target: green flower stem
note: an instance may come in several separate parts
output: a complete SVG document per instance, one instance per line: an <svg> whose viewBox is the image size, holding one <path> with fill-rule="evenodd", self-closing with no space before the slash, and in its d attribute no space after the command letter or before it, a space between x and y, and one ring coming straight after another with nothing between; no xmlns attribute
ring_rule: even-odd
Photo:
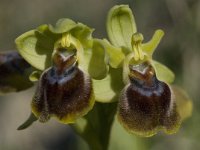
<svg viewBox="0 0 200 150"><path fill-rule="evenodd" d="M111 128L113 123L115 113L116 113L117 104L116 102L112 103L106 103L104 104L96 102L96 103L92 111L88 113L85 117L77 121L76 124L71 125L71 126L75 131L77 133L87 142L91 150L108 150L110 137Z"/></svg>

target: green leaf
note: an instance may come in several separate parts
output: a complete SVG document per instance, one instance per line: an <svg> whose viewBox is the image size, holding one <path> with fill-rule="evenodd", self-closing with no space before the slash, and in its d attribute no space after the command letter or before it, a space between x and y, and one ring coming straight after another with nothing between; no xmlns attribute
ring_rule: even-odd
<svg viewBox="0 0 200 150"><path fill-rule="evenodd" d="M142 44L142 48L143 52L145 52L148 56L152 56L152 55L154 51L157 47L161 40L164 35L164 31L159 29L160 30L156 30L153 36L149 42Z"/></svg>
<svg viewBox="0 0 200 150"><path fill-rule="evenodd" d="M19 130L23 130L27 128L33 124L31 123L33 123L39 119L36 117L35 116L33 113L31 113L28 119L21 125L16 129Z"/></svg>
<svg viewBox="0 0 200 150"><path fill-rule="evenodd" d="M157 78L161 81L168 83L172 83L174 81L175 77L174 73L167 67L164 65L156 61L152 61L152 64L155 69Z"/></svg>
<svg viewBox="0 0 200 150"><path fill-rule="evenodd" d="M108 150L110 136L110 132L112 125L115 113L116 113L117 105L117 103L102 104L97 102L92 110L83 118L78 119L75 124L72 125L72 126L75 130L88 144L91 150Z"/></svg>
<svg viewBox="0 0 200 150"><path fill-rule="evenodd" d="M107 74L109 69L108 62L108 57L106 55L106 48L99 42L100 41L96 39L96 40L93 41L92 55L89 63L89 67L88 70L91 77L95 79L103 79Z"/></svg>
<svg viewBox="0 0 200 150"><path fill-rule="evenodd" d="M56 24L54 28L52 25L49 25L49 28L51 32L58 34L64 33L69 31L77 26L77 25L73 20L66 18L61 18L63 19L59 19Z"/></svg>
<svg viewBox="0 0 200 150"><path fill-rule="evenodd" d="M93 85L95 97L96 101L104 103L109 103L118 100L119 95L124 86L122 78L122 69L116 69L110 68L109 73L104 79L100 80L93 80Z"/></svg>
<svg viewBox="0 0 200 150"><path fill-rule="evenodd" d="M54 44L58 36L56 36L50 32L47 25L42 25L36 30L32 30L23 34L17 38L15 42L16 42L17 48L19 52L25 60L37 69L41 70L45 70L47 68L51 65L51 56L54 48Z"/></svg>
<svg viewBox="0 0 200 150"><path fill-rule="evenodd" d="M107 28L108 36L111 42L114 46L121 47L121 46L130 48L131 50L131 38L133 34L137 31L135 22L134 17L131 10L128 5L118 5L111 8L111 9L108 14L107 21Z"/></svg>
<svg viewBox="0 0 200 150"><path fill-rule="evenodd" d="M114 121L112 127L110 138L109 150L139 150L143 150L147 149L147 145L145 144L144 143L144 139L142 142L142 139L138 137L131 134L124 129L121 125L116 117L115 116Z"/></svg>

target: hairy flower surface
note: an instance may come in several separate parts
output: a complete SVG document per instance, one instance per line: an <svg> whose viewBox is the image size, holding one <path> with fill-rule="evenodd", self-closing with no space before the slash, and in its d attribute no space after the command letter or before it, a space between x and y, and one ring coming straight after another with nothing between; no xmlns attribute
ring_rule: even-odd
<svg viewBox="0 0 200 150"><path fill-rule="evenodd" d="M168 133L175 133L180 124L180 117L176 109L176 104L170 88L167 84L157 79L155 72L152 66L149 63L145 62L136 66L130 66L130 72L129 76L130 82L123 90L120 98L118 112L118 117L123 126L129 131L137 134L143 136L151 136L157 133L158 129L164 129Z"/></svg>
<svg viewBox="0 0 200 150"><path fill-rule="evenodd" d="M153 59L153 54L165 33L159 28L148 42L144 42L144 38L142 34L137 31L135 20L131 10L127 5L116 5L109 11L106 24L109 40L105 39L97 39L92 37L93 29L81 23L77 23L70 19L65 18L58 20L54 28L52 25L42 25L35 29L23 34L16 39L16 44L19 52L28 63L35 68L30 76L31 81L37 81L38 86L32 101L32 113L27 121L18 128L25 129L38 119L41 123L49 120L51 116L56 118L63 123L74 123L79 132L88 140L99 140L88 137L91 133L91 127L94 132L92 135L99 135L104 138L103 133L104 129L109 131L112 123L115 111L117 111L117 115L120 122L129 132L146 137L152 136L161 130L169 134L174 133L178 130L182 120L191 114L192 107L191 103L183 92L179 88L175 88L172 84L175 78L174 74L169 68ZM99 119L105 121L105 126L101 126ZM185 108L189 110L186 114L182 112ZM95 101L97 102L94 108L93 106ZM101 103L113 103L111 104L99 104ZM108 144L107 141L103 144Z"/></svg>
<svg viewBox="0 0 200 150"><path fill-rule="evenodd" d="M40 122L45 122L49 120L50 116L54 116L63 123L72 123L78 118L84 115L93 107L94 103L94 98L91 78L78 68L77 60L75 54L69 54L66 56L62 55L59 48L53 57L53 61L54 65L42 73L41 77L40 77L37 89L32 102L32 110L34 114L38 117Z"/></svg>
<svg viewBox="0 0 200 150"><path fill-rule="evenodd" d="M161 30L156 30L152 38L149 42L143 43L144 38L142 34L137 32L137 29L134 17L130 8L126 5L116 5L109 12L107 22L107 32L112 45L112 47L108 41L104 42L107 47L108 53L116 53L116 55L110 55L110 66L117 69L123 68L122 69L124 87L119 98L118 112L117 112L120 123L130 132L141 136L148 137L154 135L160 130L164 130L168 134L175 133L179 128L182 120L181 117L182 112L178 108L176 101L180 98L175 94L174 88L170 88L175 78L174 73L169 68L153 59L153 54L165 33ZM116 58L113 56L121 56Z"/></svg>

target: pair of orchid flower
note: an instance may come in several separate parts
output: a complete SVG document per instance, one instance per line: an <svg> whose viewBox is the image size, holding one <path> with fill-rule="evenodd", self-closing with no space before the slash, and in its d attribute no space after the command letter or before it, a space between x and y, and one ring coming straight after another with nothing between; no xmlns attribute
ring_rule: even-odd
<svg viewBox="0 0 200 150"><path fill-rule="evenodd" d="M171 85L175 77L172 71L160 63L152 59L153 53L165 33L161 30L157 30L149 42L143 44L143 35L137 32L135 21L131 10L126 4L112 7L109 12L107 20L107 31L110 42L105 39L97 39L92 37L93 29L81 23L76 23L69 19L61 19L57 22L55 27L46 24L23 34L16 39L17 48L22 57L32 66L32 72L29 77L31 81L38 81L37 89L32 101L32 113L29 119L18 129L24 129L37 119L42 122L48 121L50 117L54 116L61 122L66 124L71 123L76 123L76 120L85 115L93 108L95 101L103 103L113 103L118 101L117 115L120 122L129 132L147 137L156 134L159 130L163 130L168 134L176 132L180 125L182 120L190 115L191 111L191 103L187 95L179 88ZM187 108L187 112L183 112L185 108Z"/></svg>

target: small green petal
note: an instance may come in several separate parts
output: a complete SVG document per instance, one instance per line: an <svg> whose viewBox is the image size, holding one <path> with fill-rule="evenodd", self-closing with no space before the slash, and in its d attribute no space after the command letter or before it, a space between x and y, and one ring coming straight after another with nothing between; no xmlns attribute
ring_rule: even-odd
<svg viewBox="0 0 200 150"><path fill-rule="evenodd" d="M128 76L130 71L129 69L129 65L137 65L142 63L146 61L150 61L150 60L147 56L143 56L145 57L141 60L142 59L136 60L135 59L135 52L132 52L127 55L126 56L123 62L123 80L124 84L128 84L129 82L129 78Z"/></svg>
<svg viewBox="0 0 200 150"><path fill-rule="evenodd" d="M116 69L110 68L109 73L106 78L105 78L101 80L93 80L93 84L95 99L96 101L104 103L109 103L118 100L118 97L124 85L122 79L122 69Z"/></svg>
<svg viewBox="0 0 200 150"><path fill-rule="evenodd" d="M51 32L59 34L62 33L70 31L72 29L78 25L72 20L67 18L61 18L63 19L59 19L56 24L54 28L52 25L49 25L49 28Z"/></svg>
<svg viewBox="0 0 200 150"><path fill-rule="evenodd" d="M96 39L96 40L93 41L92 55L89 63L89 68L88 70L91 77L95 79L100 79L104 78L107 74L109 69L108 63L108 59L106 55L106 48L99 42L100 41Z"/></svg>
<svg viewBox="0 0 200 150"><path fill-rule="evenodd" d="M142 44L142 48L145 53L149 56L153 56L152 55L154 51L157 47L161 40L164 35L164 31L159 29L160 30L156 30L152 38L149 42Z"/></svg>
<svg viewBox="0 0 200 150"><path fill-rule="evenodd" d="M39 119L36 117L35 116L33 113L31 113L28 119L21 125L16 129L19 130L23 130L27 128L33 124L31 123L33 123Z"/></svg>
<svg viewBox="0 0 200 150"><path fill-rule="evenodd" d="M51 64L51 57L54 47L54 43L56 39L56 36L50 33L50 32L47 25L43 25L38 28L38 30L32 30L23 34L17 38L15 42L16 42L17 48L19 52L25 60L37 69L42 70L49 67Z"/></svg>
<svg viewBox="0 0 200 150"><path fill-rule="evenodd" d="M40 76L42 73L41 71L33 71L30 75L29 77L30 81L34 82L39 80Z"/></svg>
<svg viewBox="0 0 200 150"><path fill-rule="evenodd" d="M121 46L130 48L131 50L131 38L133 34L137 31L135 22L134 17L131 10L128 5L118 5L111 8L111 9L108 14L107 21L107 30L109 38L111 42L114 46L121 47Z"/></svg>
<svg viewBox="0 0 200 150"><path fill-rule="evenodd" d="M152 64L155 69L157 78L158 78L158 80L168 83L172 83L174 81L175 77L174 73L167 67L164 65L156 61L152 61Z"/></svg>

